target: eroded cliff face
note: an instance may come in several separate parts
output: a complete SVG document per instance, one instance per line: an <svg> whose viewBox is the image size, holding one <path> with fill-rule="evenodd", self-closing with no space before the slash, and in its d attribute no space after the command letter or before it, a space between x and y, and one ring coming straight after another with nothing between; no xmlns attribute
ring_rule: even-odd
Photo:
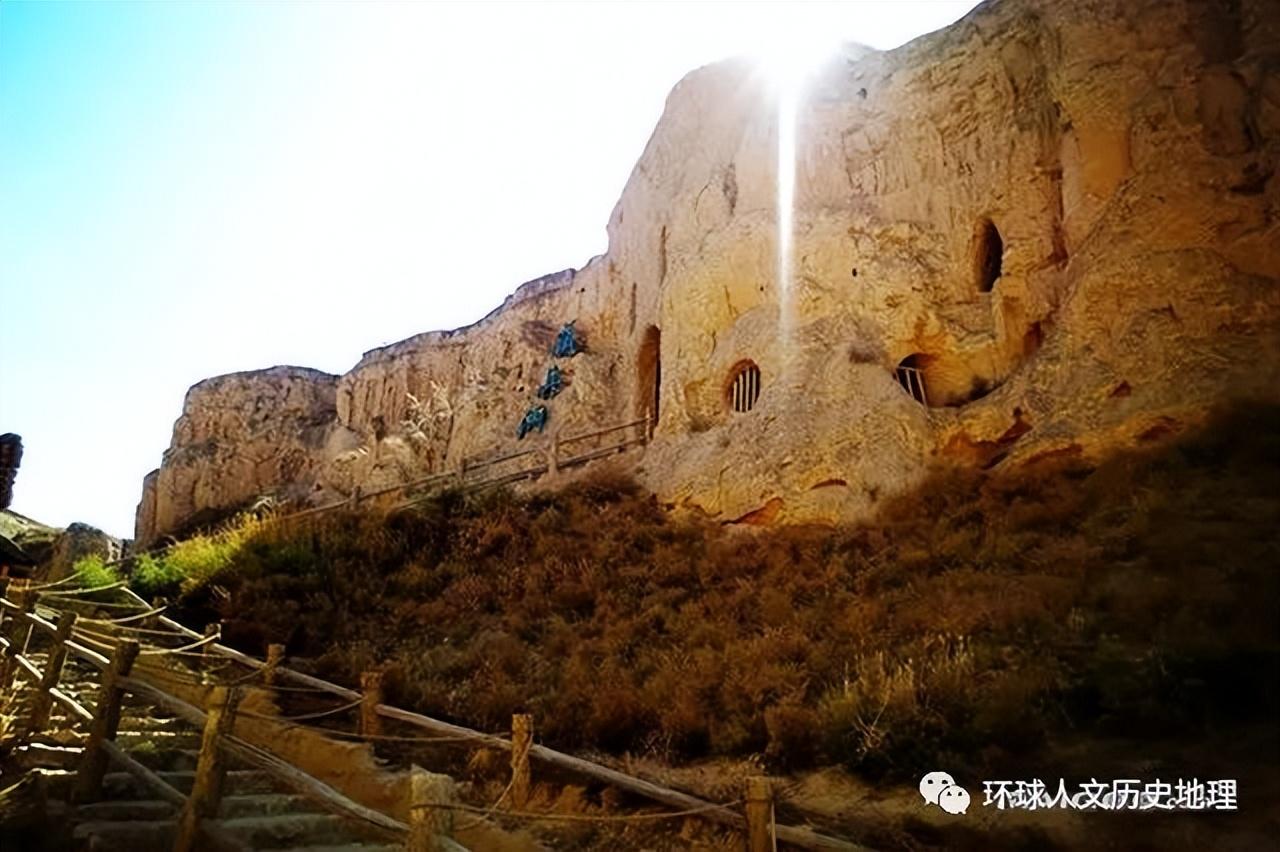
<svg viewBox="0 0 1280 852"><path fill-rule="evenodd" d="M316 473L322 468L329 443L335 432L337 376L296 367L275 367L267 370L232 374L204 380L188 390L181 417L176 421L171 446L165 453L160 468L147 476L137 514L135 538L141 544L153 542L156 538L208 520L267 495L307 501L316 489Z"/></svg>
<svg viewBox="0 0 1280 852"><path fill-rule="evenodd" d="M198 515L269 491L316 498L390 484L455 465L466 455L515 447L514 426L534 398L558 324L576 318L590 351L565 362L570 384L551 404L551 429L568 435L658 411L654 441L630 457L643 481L664 499L733 522L838 521L865 515L885 496L911 487L933 463L1007 464L1048 452L1092 453L1164 434L1194 420L1216 399L1277 394L1280 246L1280 2L990 1L955 25L886 54L852 46L820 67L796 105L794 202L779 217L779 95L750 62L735 60L702 68L679 83L609 222L609 252L580 269L529 282L488 318L464 330L428 333L370 353L341 379L311 373L287 381L272 371L214 380L218 393L193 388L166 458L140 505L138 539L150 540ZM758 370L758 398L735 404L734 376Z"/></svg>

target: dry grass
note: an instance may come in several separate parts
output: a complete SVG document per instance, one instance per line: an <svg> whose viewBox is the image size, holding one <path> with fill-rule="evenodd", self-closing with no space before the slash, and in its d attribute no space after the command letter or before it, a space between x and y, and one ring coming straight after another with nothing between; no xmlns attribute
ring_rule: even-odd
<svg viewBox="0 0 1280 852"><path fill-rule="evenodd" d="M1143 741L1169 735L1188 738L1277 712L1280 650L1276 627L1280 464L1280 409L1243 406L1182 442L1093 464L1062 458L1012 470L939 472L924 488L887 506L879 521L843 529L734 530L703 522L673 520L631 482L598 480L529 499L443 495L418 510L389 515L332 515L302 523L258 526L238 538L233 554L183 588L194 620L213 614L212 578L232 592L219 606L232 640L255 652L269 641L286 641L292 654L316 656L318 670L349 683L370 664L390 664L392 701L487 730L504 730L513 711L535 713L541 739L565 748L643 752L659 758L759 754L777 768L840 763L866 776L908 778L935 764L977 776L1043 754L1049 737L1068 730Z"/></svg>

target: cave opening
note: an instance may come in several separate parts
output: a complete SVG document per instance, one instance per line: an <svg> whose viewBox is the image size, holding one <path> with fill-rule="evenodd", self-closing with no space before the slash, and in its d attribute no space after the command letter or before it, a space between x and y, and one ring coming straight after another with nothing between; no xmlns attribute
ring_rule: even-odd
<svg viewBox="0 0 1280 852"><path fill-rule="evenodd" d="M645 331L642 339L638 357L637 370L638 377L636 407L638 417L649 417L652 423L656 423L659 413L661 387L660 328L651 325Z"/></svg>
<svg viewBox="0 0 1280 852"><path fill-rule="evenodd" d="M973 255L974 275L979 292L991 292L1002 273L1002 264L1004 248L1003 238L994 222L989 218L984 218L979 222L975 232Z"/></svg>
<svg viewBox="0 0 1280 852"><path fill-rule="evenodd" d="M736 413L746 413L753 409L759 397L761 389L761 375L759 367L752 361L746 360L737 364L731 372L726 391L726 400L731 410Z"/></svg>
<svg viewBox="0 0 1280 852"><path fill-rule="evenodd" d="M916 401L925 406L929 404L925 385L924 368L929 356L919 353L914 353L907 356L898 364L895 373L898 382Z"/></svg>

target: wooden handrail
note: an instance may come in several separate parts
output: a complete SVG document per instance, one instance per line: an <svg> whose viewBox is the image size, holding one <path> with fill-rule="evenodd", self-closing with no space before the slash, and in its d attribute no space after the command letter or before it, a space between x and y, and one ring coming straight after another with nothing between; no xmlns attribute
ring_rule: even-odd
<svg viewBox="0 0 1280 852"><path fill-rule="evenodd" d="M507 461L538 453L540 450L537 448L528 448L488 458L483 457L479 460L473 461L468 457L464 470L467 473Z"/></svg>
<svg viewBox="0 0 1280 852"><path fill-rule="evenodd" d="M104 655L88 648L73 640L67 640L66 645L69 651L99 669L104 670L109 666L109 659Z"/></svg>
<svg viewBox="0 0 1280 852"><path fill-rule="evenodd" d="M545 746L532 745L527 754L551 766L596 780L678 809L697 810L708 819L742 830L747 828L747 819L735 810ZM257 765L335 812L358 819L389 832L404 832L408 826L390 817L367 809L265 750L228 735L222 738L223 747L247 762ZM511 740L380 703L371 708L378 715L482 747L506 751L514 749ZM204 726L205 714L196 707L133 675L125 674L114 679L114 688L146 697L193 725ZM865 847L796 826L775 826L776 838L804 848L866 852ZM360 693L281 665L273 668L275 676L352 701L362 699ZM212 651L257 669L266 668L265 662L226 646L210 643ZM100 727L95 716L59 692L54 698L82 719L86 717ZM203 638L201 634L162 614L158 622L192 638ZM20 655L15 655L18 665L40 680L40 670ZM115 763L118 748L105 737L102 741L102 752ZM145 604L137 594L125 588L126 595Z"/></svg>
<svg viewBox="0 0 1280 852"><path fill-rule="evenodd" d="M463 480L466 473L516 458L542 452L541 448L531 448L495 457L463 457L460 471L442 471L417 479L358 495L361 499L380 496L398 491L403 491L429 483L454 479ZM641 425L650 426L652 418L646 417L591 432L559 438L561 444L576 442ZM275 517L272 521L277 523L293 520L351 506L351 499L345 498L341 500ZM144 555L155 555L167 550L170 545L163 545L102 563L107 567L125 564ZM646 443L645 439L638 443Z"/></svg>
<svg viewBox="0 0 1280 852"><path fill-rule="evenodd" d="M530 750L530 755L546 763L680 809L708 808L706 815L709 819L741 829L746 827L745 817L735 811L717 808L714 803L621 772L606 766L535 744ZM379 715L413 725L429 731L497 750L509 751L512 747L510 740L384 704L378 704L376 710ZM809 849L831 849L849 852L866 852L865 847L796 827L776 826L778 839ZM276 675L302 685L321 690L351 701L361 699L360 693L283 666L275 668ZM255 667L261 667L266 664L250 656L221 645L213 645L213 650ZM191 636L201 635L162 615L161 622Z"/></svg>
<svg viewBox="0 0 1280 852"><path fill-rule="evenodd" d="M356 818L389 832L402 834L407 831L407 825L356 803L322 782L296 768L279 758L232 735L222 737L222 745L230 753L242 760L258 767L335 813ZM121 686L131 693L145 697L190 724L203 729L208 715L204 711L146 681L131 676L120 680Z"/></svg>
<svg viewBox="0 0 1280 852"><path fill-rule="evenodd" d="M582 441L619 431L621 431L643 425L649 425L649 418L641 418L641 419L574 436L562 437L560 440L561 445Z"/></svg>
<svg viewBox="0 0 1280 852"><path fill-rule="evenodd" d="M55 646L50 655L51 665L43 672L6 637L0 637L0 645L12 660L14 667L38 689L37 702L57 703L77 719L92 725L91 743L85 749L86 762L77 784L77 798L92 798L100 785L105 761L120 766L166 802L182 809L192 839L197 831L215 841L219 848L247 850L247 846L234 840L205 814L195 814L192 798L181 793L129 755L114 742L116 722L120 716L119 696L125 692L142 696L191 723L203 728L207 714L153 685L128 674L131 662L138 652L138 644L128 641L128 652L122 659L108 658L68 639L75 618L66 611L58 617L62 628L20 608L16 621L24 623L27 629L52 627ZM229 753L262 769L290 787L318 801L332 812L361 820L398 839L408 832L405 824L356 803L324 784L267 752L228 735L215 733L215 740ZM109 671L101 690L98 711L93 713L49 681L62 671L59 662L68 652L88 657ZM465 852L464 848L450 841L444 847Z"/></svg>
<svg viewBox="0 0 1280 852"><path fill-rule="evenodd" d="M32 662L20 653L15 655L14 660L17 665L27 676L31 678L32 682L38 685L43 677L43 672Z"/></svg>
<svg viewBox="0 0 1280 852"><path fill-rule="evenodd" d="M92 721L93 715L90 711L70 696L64 693L59 688L55 687L48 691L53 700L63 706L68 712L77 717L82 721L87 722Z"/></svg>

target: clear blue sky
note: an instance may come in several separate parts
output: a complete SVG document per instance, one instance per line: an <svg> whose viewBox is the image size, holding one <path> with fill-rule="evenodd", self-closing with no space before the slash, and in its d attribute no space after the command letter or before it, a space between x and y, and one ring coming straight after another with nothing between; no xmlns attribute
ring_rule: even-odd
<svg viewBox="0 0 1280 852"><path fill-rule="evenodd" d="M129 537L144 474L158 465L187 387L206 376L284 363L345 372L363 351L425 330L461 326L484 315L520 282L585 261L604 250L606 220L673 84L689 69L730 55L766 49L779 36L828 44L834 37L888 48L957 19L974 0L817 3L475 3L0 3L0 432L20 432L26 449L13 509L57 526L79 519Z"/></svg>

